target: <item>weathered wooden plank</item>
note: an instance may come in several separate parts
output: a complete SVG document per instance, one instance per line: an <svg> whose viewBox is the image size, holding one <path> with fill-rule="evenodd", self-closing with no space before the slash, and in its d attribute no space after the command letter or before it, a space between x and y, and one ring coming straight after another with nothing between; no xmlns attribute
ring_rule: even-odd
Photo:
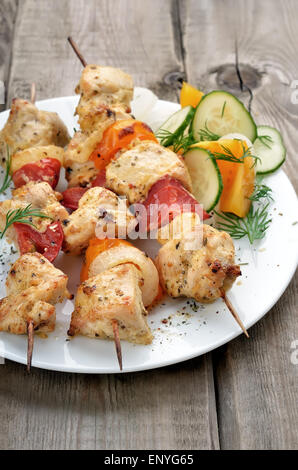
<svg viewBox="0 0 298 470"><path fill-rule="evenodd" d="M297 173L298 163L296 156L296 132L298 121L298 105L291 102L291 84L298 76L298 66L296 58L296 48L298 37L296 23L298 4L292 1L252 1L248 3L244 1L198 1L180 2L187 78L192 83L207 91L216 88L222 88L237 94L247 102L249 94L241 91L236 71L235 44L237 40L239 68L244 83L253 90L252 111L258 123L270 124L280 129L284 137L288 152L285 169L296 188L298 183ZM251 330L251 338L248 342L242 337L234 341L216 353L216 376L220 440L221 448L235 449L276 448L297 448L298 419L297 386L298 368L290 363L290 343L298 338L297 315L297 278L269 314Z"/></svg>
<svg viewBox="0 0 298 470"><path fill-rule="evenodd" d="M168 368L149 372L122 376L93 376L73 375L34 370L29 378L22 367L8 361L0 369L0 428L0 448L43 449L132 448L218 448L217 425L211 356L207 355L194 361ZM31 82L36 81L38 99L72 94L82 68L65 39L70 33L77 42L88 61L118 66L133 74L136 84L150 87L163 98L175 99L176 91L171 81L183 71L180 38L176 30L179 21L177 3L173 1L145 0L141 2L110 0L101 1L31 0L21 1L13 50L9 96L29 96Z"/></svg>
<svg viewBox="0 0 298 470"><path fill-rule="evenodd" d="M11 55L11 50L13 42L13 36L18 0L3 0L0 4L0 81L0 111L2 111L5 107L6 94L5 91L7 87L9 74Z"/></svg>
<svg viewBox="0 0 298 470"><path fill-rule="evenodd" d="M15 40L9 96L29 94L31 81L36 81L38 98L46 98L74 94L74 89L81 71L81 66L66 40L68 35L73 35L87 61L120 67L132 74L136 85L147 86L164 98L175 99L176 94L171 84L171 72L182 72L183 68L180 51L175 39L175 32L170 14L176 7L172 1L147 0L133 3L128 0L98 1L94 0L70 2L69 0L54 0L50 2L43 0L26 0L21 3L20 19Z"/></svg>
<svg viewBox="0 0 298 470"><path fill-rule="evenodd" d="M214 396L211 358L207 355L193 361L159 370L142 373L113 376L94 376L56 373L43 371L34 369L29 377L22 366L8 362L0 368L0 394L1 398L0 419L1 426L0 441L0 449L191 449L196 448L203 449L218 448L218 440Z"/></svg>

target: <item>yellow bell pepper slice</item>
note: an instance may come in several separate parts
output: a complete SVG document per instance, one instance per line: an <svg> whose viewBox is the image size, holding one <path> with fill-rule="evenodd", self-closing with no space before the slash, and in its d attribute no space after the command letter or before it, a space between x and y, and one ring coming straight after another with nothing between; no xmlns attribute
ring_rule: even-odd
<svg viewBox="0 0 298 470"><path fill-rule="evenodd" d="M183 82L183 83L180 94L180 101L181 107L189 106L190 105L195 108L199 103L204 95L201 91L195 88L186 82Z"/></svg>
<svg viewBox="0 0 298 470"><path fill-rule="evenodd" d="M231 162L223 160L216 160L222 177L223 185L223 189L220 200L220 210L224 212L230 212L242 218L246 216L249 210L251 203L249 198L252 194L254 190L255 180L254 158L249 156L244 158L244 163ZM206 149L214 153L221 153L228 156L228 154L224 147L230 150L234 156L240 159L248 148L246 142L235 139L224 139L219 141L208 141L200 142L195 145Z"/></svg>

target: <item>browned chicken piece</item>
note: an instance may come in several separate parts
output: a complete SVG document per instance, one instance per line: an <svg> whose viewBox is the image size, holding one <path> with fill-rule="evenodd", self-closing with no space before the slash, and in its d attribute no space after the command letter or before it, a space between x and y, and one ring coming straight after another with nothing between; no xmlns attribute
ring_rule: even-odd
<svg viewBox="0 0 298 470"><path fill-rule="evenodd" d="M110 118L114 114L130 113L130 102L133 96L133 85L132 78L127 74L119 69L90 64L85 67L82 73L79 84L76 88L76 93L81 94L80 101L75 112L79 115L79 123L82 130L88 131L100 122Z"/></svg>
<svg viewBox="0 0 298 470"><path fill-rule="evenodd" d="M16 334L26 334L29 322L33 322L34 330L46 333L53 331L55 328L55 304L61 302L66 298L70 297L69 293L66 288L68 279L66 275L56 268L44 257L38 253L30 253L22 256L14 263L8 274L6 282L7 297L0 300L0 331L4 331Z"/></svg>
<svg viewBox="0 0 298 470"><path fill-rule="evenodd" d="M88 187L98 172L93 162L89 160L90 156L96 149L103 136L104 131L112 124L116 121L123 119L131 119L130 110L130 104L133 94L133 83L131 77L120 70L110 67L103 67L95 65L88 65L83 70L79 84L76 88L76 92L81 94L80 101L75 112L79 115L79 122L81 131L76 133L68 146L65 156L66 177L69 183L69 187L78 186Z"/></svg>
<svg viewBox="0 0 298 470"><path fill-rule="evenodd" d="M179 180L185 188L191 191L191 180L187 169L182 159L176 154L170 150L152 141L143 141L133 146L129 149L119 153L117 157L109 163L106 169L106 186L120 195L125 195L131 204L139 202L143 202L146 198L150 189L158 180L167 175Z"/></svg>
<svg viewBox="0 0 298 470"><path fill-rule="evenodd" d="M12 192L12 199L0 202L0 231L4 229L6 222L6 216L8 211L20 208L23 209L30 204L32 205L32 209L37 209L46 215L50 217L50 219L47 218L33 217L32 221L38 231L43 232L45 231L50 223L54 221L61 221L67 218L69 214L65 208L59 202L62 198L62 194L55 192L47 182L30 182ZM9 243L14 242L17 246L16 234L13 226L10 226L6 233L6 238Z"/></svg>
<svg viewBox="0 0 298 470"><path fill-rule="evenodd" d="M225 232L221 232L208 225L202 224L202 230L200 239L194 241L199 242L199 246L195 250L189 236L184 236L179 241L175 240L171 240L166 243L160 248L156 261L156 265L159 273L161 285L166 293L172 297L176 298L181 296L190 297L200 302L212 302L222 296L222 291L225 291L231 287L237 276L241 275L240 267L235 264L235 249L230 235Z"/></svg>
<svg viewBox="0 0 298 470"><path fill-rule="evenodd" d="M117 195L107 189L100 187L95 187L87 190L80 200L78 208L62 222L64 231L64 243L63 248L65 252L74 255L79 255L87 248L89 240L96 236L96 230L106 233L111 238L119 237L120 238L125 238L130 227L134 220L134 217L128 209L125 201L120 199ZM116 232L111 234L110 230Z"/></svg>
<svg viewBox="0 0 298 470"><path fill-rule="evenodd" d="M152 260L143 252L137 248L128 244L119 244L119 245L108 249L102 252L101 254L94 258L89 267L88 273L88 277L92 277L101 273L106 270L110 269L115 266L123 264L131 263L138 267L141 274L141 283L140 287L142 292L142 297L145 307L151 306L158 294L159 290L159 278L157 270Z"/></svg>
<svg viewBox="0 0 298 470"><path fill-rule="evenodd" d="M113 325L113 321L117 321L119 328L119 336L121 340L126 340L133 343L144 344L150 344L153 338L146 320L147 313L142 302L142 295L140 287L140 279L141 275L138 269L131 264L124 264L112 268L101 273L89 279L80 285L77 294L75 304L75 309L72 315L70 327L68 333L71 337L77 334L88 336L92 338L114 339Z"/></svg>
<svg viewBox="0 0 298 470"><path fill-rule="evenodd" d="M7 145L11 156L18 151L28 148L43 145L55 145L61 147L66 146L70 138L66 127L59 117L57 113L39 110L36 106L28 101L20 99L13 99L8 120L0 133L0 159L3 164L6 160L7 156Z"/></svg>
<svg viewBox="0 0 298 470"><path fill-rule="evenodd" d="M93 161L89 160L90 156L95 149L102 138L104 130L107 127L114 121L110 119L90 133L84 132L76 132L74 136L71 140L65 152L64 161L64 166L66 170L65 175L70 187L79 186L86 187L98 173L98 170L95 166Z"/></svg>
<svg viewBox="0 0 298 470"><path fill-rule="evenodd" d="M30 147L30 148L16 152L11 157L11 164L10 173L12 174L18 170L23 166L27 164L37 162L43 159L51 158L59 161L62 167L64 163L64 148L52 145L48 145L46 146Z"/></svg>

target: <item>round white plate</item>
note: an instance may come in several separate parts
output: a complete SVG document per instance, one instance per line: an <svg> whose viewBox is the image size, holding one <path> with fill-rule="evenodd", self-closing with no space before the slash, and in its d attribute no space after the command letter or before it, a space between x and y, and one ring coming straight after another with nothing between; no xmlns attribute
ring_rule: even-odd
<svg viewBox="0 0 298 470"><path fill-rule="evenodd" d="M265 238L251 246L245 238L236 243L236 261L242 264L242 276L229 293L230 298L247 329L267 313L280 297L289 283L296 269L298 257L298 207L296 194L285 173L281 170L266 179L266 183L273 189L275 202L271 204L272 223ZM205 353L218 347L239 335L241 331L221 300L209 305L196 304L191 300L176 300L166 299L150 313L148 320L154 334L154 340L151 345L143 346L122 342L123 360L123 372L130 372L156 368L186 360ZM113 342L80 337L76 337L69 342L66 334L73 306L72 301L67 301L57 307L57 319L56 330L45 339L36 336L32 364L36 367L60 371L87 373L120 373ZM147 123L155 129L172 113L180 107L176 104L159 100L146 90L138 88L135 94L137 98L133 105L133 112L138 119L146 118ZM74 127L78 127L73 115L78 97L62 97L38 102L37 106L41 109L57 112L67 125L72 136ZM0 333L0 356L25 364L26 360L26 337ZM61 254L55 264L69 275L69 290L74 294L78 285L81 259ZM11 253L11 247L2 240L0 266L0 296L5 296L4 282L10 265L18 255ZM156 241L148 240L135 243L153 257L157 253L158 245ZM8 110L0 114L0 129L4 125L8 116ZM58 188L63 189L65 183L61 182Z"/></svg>

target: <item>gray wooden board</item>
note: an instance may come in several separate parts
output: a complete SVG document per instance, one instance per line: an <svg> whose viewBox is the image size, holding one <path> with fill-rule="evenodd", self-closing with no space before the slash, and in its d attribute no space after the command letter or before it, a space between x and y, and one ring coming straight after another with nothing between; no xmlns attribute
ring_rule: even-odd
<svg viewBox="0 0 298 470"><path fill-rule="evenodd" d="M212 354L164 369L122 376L83 376L35 370L28 377L23 366L7 361L0 369L0 449L96 449L170 448L192 449L225 448L297 448L297 380L298 368L290 362L291 342L298 338L297 314L297 276L278 303L264 319L250 330L251 340L240 337ZM254 1L184 0L178 1L136 0L75 0L24 0L20 2L5 0L1 2L0 63L0 80L9 80L8 99L16 96L29 97L31 81L37 82L37 99L71 95L82 69L65 39L70 33L77 42L87 61L121 67L133 75L136 85L148 86L162 98L175 100L183 73L190 82L206 91L220 87L234 92L247 103L250 97L246 85L253 91L252 111L257 121L279 127L284 136L288 151L286 171L297 189L296 137L298 106L291 103L291 81L298 78L298 67L295 53L298 33L295 21L298 11L298 2L272 0ZM244 91L239 88L239 77L236 73L235 46L237 42L238 70L244 83Z"/></svg>
<svg viewBox="0 0 298 470"><path fill-rule="evenodd" d="M252 90L253 96L251 109L257 123L273 125L281 130L288 151L287 160L284 169L297 190L298 183L297 137L298 117L298 104L291 103L292 81L298 78L297 46L298 38L297 22L298 2L292 1L198 1L180 1L181 21L187 78L190 82L206 91L216 88L223 88L234 93L247 102L250 94L245 90L241 91L239 79L236 73L236 57L235 50L237 45L239 71L243 81ZM298 366L291 363L291 342L298 338L297 305L297 276L275 307L250 332L251 338L248 342L244 337L240 337L214 353L220 444L223 449L281 448L298 448L298 409L297 404L298 380Z"/></svg>
<svg viewBox="0 0 298 470"><path fill-rule="evenodd" d="M103 448L107 449L160 448L201 449L218 448L217 420L211 354L193 361L165 369L144 373L121 376L93 376L73 375L34 370L29 377L25 372L24 367L7 361L5 365L0 367L0 395L2 405L0 409L0 447L14 449ZM87 61L118 66L132 74L137 85L148 86L164 99L175 99L177 95L177 79L183 70L180 42L176 38L175 26L178 20L177 2L153 0L140 1L109 1L23 0L19 6L14 36L8 98L16 96L29 97L31 81L37 84L37 99L41 99L72 94L82 68L65 39L70 33L78 44Z"/></svg>

